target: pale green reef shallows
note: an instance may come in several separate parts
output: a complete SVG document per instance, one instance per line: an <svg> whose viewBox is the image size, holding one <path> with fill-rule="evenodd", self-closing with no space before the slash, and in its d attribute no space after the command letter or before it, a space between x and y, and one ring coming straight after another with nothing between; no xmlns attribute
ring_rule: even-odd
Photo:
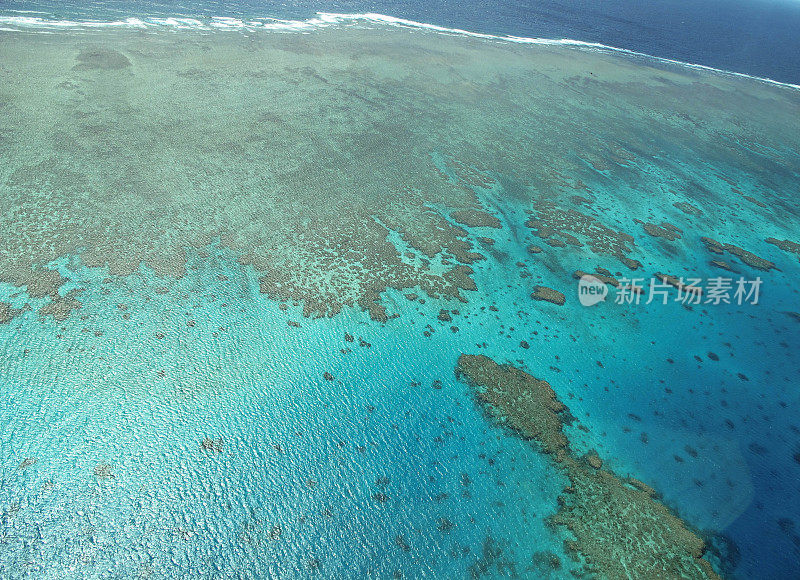
<svg viewBox="0 0 800 580"><path fill-rule="evenodd" d="M593 229L574 211L559 208L566 197L590 188L585 184L615 178L628 186L614 202L645 218L651 193L696 199L689 166L731 167L764 189L773 189L766 205L793 203L774 185L799 163L800 131L786 131L798 118L798 91L752 81L609 54L561 47L530 46L399 30L321 30L311 34L221 34L88 31L81 34L7 34L0 36L0 160L0 280L27 286L32 295L57 297L62 278L40 268L58 257L79 255L84 266L107 266L112 275L132 273L144 264L168 278L183 275L186 246L202 247L217 239L262 273L262 291L275 299L302 300L307 314L332 315L346 305L358 305L379 320L387 317L379 296L387 288L418 287L429 295L463 298L463 291L474 288L469 264L481 257L448 212L482 207L474 186L492 185L474 169L505 176L504 194L530 200L549 232L556 230L589 235L592 250L616 256L631 267L629 235L614 229L619 211L608 208L612 229ZM64 318L77 303L74 295L51 306L50 312ZM441 260L444 251L457 261Z"/></svg>

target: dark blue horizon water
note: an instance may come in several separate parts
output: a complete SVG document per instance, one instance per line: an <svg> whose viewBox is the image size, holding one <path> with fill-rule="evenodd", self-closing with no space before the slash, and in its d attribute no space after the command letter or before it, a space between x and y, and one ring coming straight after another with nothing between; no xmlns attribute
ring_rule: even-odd
<svg viewBox="0 0 800 580"><path fill-rule="evenodd" d="M494 34L552 38L567 38L619 47L652 55L800 85L800 0L664 0L653 2L634 0L502 0L498 2L439 0L416 2L405 0L296 0L285 2L250 0L184 0L180 2L116 0L0 0L0 15L16 15L15 11L42 11L42 17L98 20L126 17L193 16L266 17L305 19L319 12L362 13L371 12L449 27Z"/></svg>

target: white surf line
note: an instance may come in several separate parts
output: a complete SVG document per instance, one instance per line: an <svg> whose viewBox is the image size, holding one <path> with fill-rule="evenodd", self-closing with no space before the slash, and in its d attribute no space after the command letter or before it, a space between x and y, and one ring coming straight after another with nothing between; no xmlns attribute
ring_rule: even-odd
<svg viewBox="0 0 800 580"><path fill-rule="evenodd" d="M572 46L589 49L623 53L629 55L714 73L739 77L797 90L800 85L778 81L769 78L756 76L695 63L691 63L652 55L628 49L603 44L572 39L554 39L512 36L513 35L497 35L469 31L455 28L451 28L373 13L354 14L319 13L317 14L326 21L345 20L362 20L389 25L430 30L436 32L525 44Z"/></svg>
<svg viewBox="0 0 800 580"><path fill-rule="evenodd" d="M800 85L694 63L656 56L628 49L603 44L572 39L551 39L489 34L442 26L375 13L336 13L318 12L316 17L303 20L296 20L273 18L261 18L244 20L233 17L213 17L202 19L183 17L134 17L112 21L79 21L50 19L33 16L0 16L0 31L18 31L25 28L54 29L87 28L143 28L166 27L179 30L228 30L251 31L262 30L303 32L350 23L363 22L381 25L424 30L445 34L463 36L511 43L562 46L568 46L582 49L614 52L674 65L752 80L799 91Z"/></svg>

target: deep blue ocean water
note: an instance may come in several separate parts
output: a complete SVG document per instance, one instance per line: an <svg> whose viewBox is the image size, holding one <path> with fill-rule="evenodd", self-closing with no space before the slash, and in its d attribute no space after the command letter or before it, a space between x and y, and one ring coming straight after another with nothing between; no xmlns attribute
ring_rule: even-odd
<svg viewBox="0 0 800 580"><path fill-rule="evenodd" d="M605 44L656 56L728 70L795 84L800 83L800 0L663 0L656 2L633 0L502 0L497 2L440 0L413 2L405 0L349 1L329 1L303 0L287 2L240 0L233 2L213 0L185 0L180 2L107 0L86 1L66 0L5 0L0 3L0 14L14 14L14 10L43 11L44 17L99 20L139 16L201 16L264 17L307 19L317 12L356 13L378 13L427 23L485 33L547 38L565 38Z"/></svg>

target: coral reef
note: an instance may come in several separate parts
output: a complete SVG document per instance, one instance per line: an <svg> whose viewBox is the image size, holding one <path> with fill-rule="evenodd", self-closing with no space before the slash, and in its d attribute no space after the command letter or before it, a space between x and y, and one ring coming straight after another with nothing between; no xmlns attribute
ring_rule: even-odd
<svg viewBox="0 0 800 580"><path fill-rule="evenodd" d="M218 453L223 453L225 445L223 438L206 438L201 441L200 446L203 451L208 451Z"/></svg>
<svg viewBox="0 0 800 580"><path fill-rule="evenodd" d="M536 286L533 293L531 294L531 298L538 301L546 301L560 306L565 304L565 296L561 292L546 286Z"/></svg>
<svg viewBox="0 0 800 580"><path fill-rule="evenodd" d="M677 202L672 205L684 213L688 215L694 216L698 216L702 215L702 211L698 208L687 202Z"/></svg>
<svg viewBox="0 0 800 580"><path fill-rule="evenodd" d="M573 278L578 280L587 275L594 277L606 284L612 285L616 287L620 287L620 282L607 270L600 268L596 268L595 273L591 273L580 270L576 270L573 274Z"/></svg>
<svg viewBox="0 0 800 580"><path fill-rule="evenodd" d="M472 209L455 211L451 214L454 220L459 223L471 227L482 227L501 228L501 222L497 217L483 211Z"/></svg>
<svg viewBox="0 0 800 580"><path fill-rule="evenodd" d="M772 244L776 246L780 249L788 253L792 253L797 254L800 260L800 243L794 242L787 239L781 240L776 239L771 237L764 240L768 243Z"/></svg>
<svg viewBox="0 0 800 580"><path fill-rule="evenodd" d="M499 365L487 356L461 354L455 374L472 386L476 397L493 420L532 442L542 451L550 456L570 482L559 501L559 509L552 519L553 524L566 528L574 539L565 541L567 549L583 567L585 573L607 578L719 578L708 561L702 559L705 549L704 541L656 497L652 489L638 481L621 478L604 466L594 451L584 458L576 457L563 430L563 425L571 420L567 407L561 403L550 385L513 366Z"/></svg>
<svg viewBox="0 0 800 580"><path fill-rule="evenodd" d="M51 316L57 321L62 321L67 319L73 310L81 308L81 302L75 298L83 290L79 289L73 289L64 296L58 296L52 301L46 304L39 309L39 313L43 316Z"/></svg>
<svg viewBox="0 0 800 580"><path fill-rule="evenodd" d="M634 238L629 234L617 231L604 225L597 219L573 209L562 209L549 199L540 198L534 202L534 215L524 224L534 231L535 235L543 239L550 245L581 247L587 244L593 253L613 256L629 268L634 270L641 266L641 263L628 257L633 250Z"/></svg>
<svg viewBox="0 0 800 580"><path fill-rule="evenodd" d="M681 279L673 275L656 272L655 277L663 282L672 286L682 292L702 295L703 287L684 284Z"/></svg>
<svg viewBox="0 0 800 580"><path fill-rule="evenodd" d="M10 303L4 302L0 302L0 324L7 324L14 318L22 312L22 309L17 309L12 307Z"/></svg>
<svg viewBox="0 0 800 580"><path fill-rule="evenodd" d="M775 264L754 254L742 248L729 243L723 244L709 237L702 237L701 240L706 247L708 251L715 254L722 255L727 252L739 258L744 263L756 269L767 271L771 269L777 269Z"/></svg>
<svg viewBox="0 0 800 580"><path fill-rule="evenodd" d="M674 241L681 238L682 230L676 226L668 222L663 222L659 225L643 222L639 220L635 220L635 222L641 224L646 233L651 236L665 239L669 241Z"/></svg>
<svg viewBox="0 0 800 580"><path fill-rule="evenodd" d="M713 161L734 154L743 172L759 167L760 155L740 150L751 134L737 125L710 118L702 131L686 132L684 122L708 110L706 92L687 100L685 71L645 69L614 60L618 76L598 84L590 72L607 64L608 55L586 53L579 59L552 47L513 47L385 30L304 35L289 42L282 35L216 38L213 59L201 43L182 43L175 36L97 31L79 35L21 35L0 47L4 69L2 171L3 211L0 215L0 281L28 288L29 296L55 299L64 278L43 266L65 257L91 267L107 267L110 277L136 273L144 264L158 276L176 278L185 274L187 251L216 241L258 272L261 291L277 301L301 303L306 316L331 316L350 306L366 310L375 320L388 321L384 293L389 288L458 301L467 300L475 285L469 265L483 258L466 228L505 225L517 236L516 216L491 203L499 182L506 200L532 207L528 224L548 247L586 248L637 269L633 237L612 224L615 199L600 204L592 183L598 174L624 181L637 159L647 158L680 184L688 178L657 142L681 142L694 159ZM758 85L738 86L711 76L704 80L723 94L770 96L771 114L748 111L759 130L759 146L780 152L798 149L780 121L795 111L793 100ZM676 209L692 215L699 214L687 185ZM45 310L58 317L74 314L77 303L68 301ZM664 139L643 140L640 127L645 122ZM609 92L624 106L608 106ZM780 161L793 168L794 158L782 155Z"/></svg>

